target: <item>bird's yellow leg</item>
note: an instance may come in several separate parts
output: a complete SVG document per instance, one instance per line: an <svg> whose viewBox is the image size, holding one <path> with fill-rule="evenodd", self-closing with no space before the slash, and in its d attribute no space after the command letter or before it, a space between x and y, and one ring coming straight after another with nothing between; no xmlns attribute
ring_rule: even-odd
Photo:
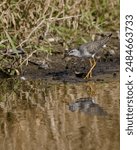
<svg viewBox="0 0 137 150"><path fill-rule="evenodd" d="M90 60L91 67L89 71L84 79L87 79L92 77L92 71L95 67L96 66L96 62L94 58L93 59L93 63L92 65L92 60Z"/></svg>

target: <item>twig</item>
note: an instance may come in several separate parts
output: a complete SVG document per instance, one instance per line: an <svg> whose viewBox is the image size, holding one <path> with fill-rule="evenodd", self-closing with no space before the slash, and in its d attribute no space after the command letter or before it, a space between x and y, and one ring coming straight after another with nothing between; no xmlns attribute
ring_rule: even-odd
<svg viewBox="0 0 137 150"><path fill-rule="evenodd" d="M48 21L46 34L48 32L49 28L49 22L53 21L57 21L61 20L68 19L81 16L82 15L78 15L76 16L68 16L60 18L53 17L49 16L51 17L48 19L44 19L35 27L24 41L19 44L20 48L22 45L22 44L26 43L33 33L46 21ZM17 47L18 47L18 46L17 45Z"/></svg>
<svg viewBox="0 0 137 150"><path fill-rule="evenodd" d="M39 25L35 27L28 36L21 44L20 42L20 46L22 46L22 44L23 44L28 41L28 40L35 31L44 23L45 19L44 19L38 24Z"/></svg>
<svg viewBox="0 0 137 150"><path fill-rule="evenodd" d="M19 66L20 67L27 61L28 63L28 59L31 57L32 57L33 54L36 53L36 50L34 51L28 55L26 59L24 59L24 62L23 60Z"/></svg>
<svg viewBox="0 0 137 150"><path fill-rule="evenodd" d="M9 40L2 40L1 42L0 40L0 44L2 44L8 41Z"/></svg>

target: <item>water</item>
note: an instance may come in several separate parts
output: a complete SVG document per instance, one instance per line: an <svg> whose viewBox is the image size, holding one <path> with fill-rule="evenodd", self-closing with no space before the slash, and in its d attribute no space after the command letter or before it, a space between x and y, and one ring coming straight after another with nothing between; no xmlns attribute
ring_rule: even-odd
<svg viewBox="0 0 137 150"><path fill-rule="evenodd" d="M83 83L64 83L55 81L49 82L45 80L25 81L18 80L12 79L7 80L0 80L1 87L0 90L0 150L111 150L118 150L120 145L119 108L119 80L112 81L105 83L95 83L91 82ZM68 106L79 100L81 98L92 98L97 105L105 112L105 115L98 114L94 113L87 113L87 111L71 111Z"/></svg>

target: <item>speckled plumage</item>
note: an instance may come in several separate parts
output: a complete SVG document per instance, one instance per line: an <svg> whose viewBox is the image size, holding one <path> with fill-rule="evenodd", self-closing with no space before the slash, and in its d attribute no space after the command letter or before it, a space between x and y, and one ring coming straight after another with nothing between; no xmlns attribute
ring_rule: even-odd
<svg viewBox="0 0 137 150"><path fill-rule="evenodd" d="M96 64L95 58L96 54L100 53L101 49L109 40L112 35L112 33L99 40L90 42L82 45L76 49L72 49L68 54L69 56L73 56L83 58L83 57L90 58L92 59L90 61L91 67L85 78L89 78L92 77L92 70L95 68ZM93 59L93 63L92 61Z"/></svg>
<svg viewBox="0 0 137 150"><path fill-rule="evenodd" d="M67 54L71 56L82 57L94 57L99 51L100 53L101 48L108 42L112 34L108 34L110 35L104 37L104 38L101 39L96 41L92 41L88 43L86 43L82 45L76 49L73 49Z"/></svg>

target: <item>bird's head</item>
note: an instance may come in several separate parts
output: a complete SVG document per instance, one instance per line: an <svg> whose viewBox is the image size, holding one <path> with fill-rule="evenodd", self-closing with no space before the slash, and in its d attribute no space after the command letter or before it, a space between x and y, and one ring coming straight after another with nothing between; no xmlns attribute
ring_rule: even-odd
<svg viewBox="0 0 137 150"><path fill-rule="evenodd" d="M72 49L72 50L68 52L69 57L70 56L81 57L80 51L77 49Z"/></svg>

